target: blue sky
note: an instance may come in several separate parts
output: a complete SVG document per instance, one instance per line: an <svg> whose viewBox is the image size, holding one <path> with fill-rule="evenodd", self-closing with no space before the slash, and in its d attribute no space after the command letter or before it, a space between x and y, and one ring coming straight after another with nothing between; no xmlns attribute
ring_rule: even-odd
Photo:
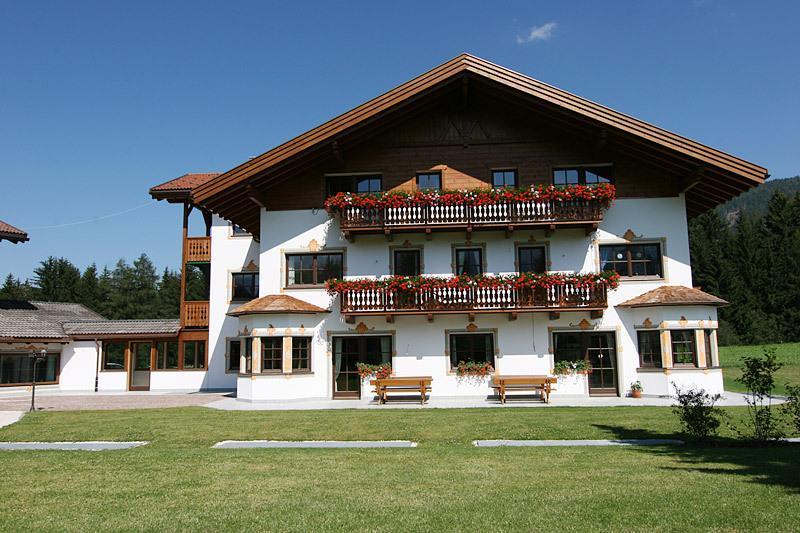
<svg viewBox="0 0 800 533"><path fill-rule="evenodd" d="M485 58L768 167L775 178L800 174L800 32L800 3L699 0L680 2L484 2L316 2L90 2L34 1L0 2L0 218L30 231L31 242L21 245L0 244L0 277L10 272L24 278L48 255L65 256L82 268L93 261L102 267L147 252L159 267L180 265L180 208L163 202L148 204L148 187L186 172L223 171L466 50Z"/></svg>

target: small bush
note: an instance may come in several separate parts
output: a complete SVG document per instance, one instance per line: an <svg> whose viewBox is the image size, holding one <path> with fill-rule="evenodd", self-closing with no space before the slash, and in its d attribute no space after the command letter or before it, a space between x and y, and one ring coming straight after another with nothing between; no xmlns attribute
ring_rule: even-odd
<svg viewBox="0 0 800 533"><path fill-rule="evenodd" d="M684 390L673 383L676 393L677 406L673 407L673 411L679 418L683 426L684 432L692 438L698 440L707 440L716 435L721 424L724 413L715 407L715 403L721 398L720 394L711 395L703 389L692 389Z"/></svg>
<svg viewBox="0 0 800 533"><path fill-rule="evenodd" d="M800 434L800 386L787 386L788 396L787 402L782 407L783 411L787 418L789 423L794 429L796 433Z"/></svg>
<svg viewBox="0 0 800 533"><path fill-rule="evenodd" d="M782 436L778 418L774 416L771 408L772 396L775 386L774 375L783 365L777 361L774 348L764 348L762 356L751 356L742 358L742 376L736 379L748 389L746 399L748 406L749 422L751 427L746 431L737 430L740 435L749 437L759 441L778 439Z"/></svg>

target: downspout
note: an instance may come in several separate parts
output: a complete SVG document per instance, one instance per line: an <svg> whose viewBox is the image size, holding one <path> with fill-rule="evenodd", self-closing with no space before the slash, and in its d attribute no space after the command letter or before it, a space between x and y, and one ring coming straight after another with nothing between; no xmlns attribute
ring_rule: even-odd
<svg viewBox="0 0 800 533"><path fill-rule="evenodd" d="M99 378L100 358L100 354L101 350L100 345L100 341L97 339L94 340L96 347L96 370L94 386L94 392L98 392L99 388Z"/></svg>

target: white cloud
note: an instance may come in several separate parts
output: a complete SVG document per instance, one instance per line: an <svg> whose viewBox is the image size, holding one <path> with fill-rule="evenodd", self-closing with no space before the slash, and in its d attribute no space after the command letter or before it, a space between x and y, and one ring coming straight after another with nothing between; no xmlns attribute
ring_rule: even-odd
<svg viewBox="0 0 800 533"><path fill-rule="evenodd" d="M529 34L526 36L516 35L516 43L520 45L536 41L542 41L550 39L558 25L556 22L551 21L539 26L535 26L531 28Z"/></svg>

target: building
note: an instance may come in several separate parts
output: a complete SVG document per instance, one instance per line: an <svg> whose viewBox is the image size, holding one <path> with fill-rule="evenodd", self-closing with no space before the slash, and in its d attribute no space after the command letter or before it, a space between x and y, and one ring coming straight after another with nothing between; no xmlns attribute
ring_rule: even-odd
<svg viewBox="0 0 800 533"><path fill-rule="evenodd" d="M161 369L157 341L142 349L130 339L121 358L104 347L98 363L100 384L111 383L109 374L140 373L150 372L150 388L234 388L244 401L365 397L367 390L357 364L390 364L396 376L432 376L432 396L484 396L492 393L484 374L560 374L556 394L626 395L632 383L641 381L645 394L669 395L672 383L720 392L724 386L716 348L717 308L725 302L692 287L686 220L766 180L766 169L473 56L465 54L222 174L188 174L151 188L152 197L183 205L183 300L172 368ZM191 235L193 217L203 221L201 235ZM169 382L155 377L170 371Z"/></svg>
<svg viewBox="0 0 800 533"><path fill-rule="evenodd" d="M0 221L0 241L5 240L14 244L28 241L29 238L26 232L7 223L1 220Z"/></svg>

